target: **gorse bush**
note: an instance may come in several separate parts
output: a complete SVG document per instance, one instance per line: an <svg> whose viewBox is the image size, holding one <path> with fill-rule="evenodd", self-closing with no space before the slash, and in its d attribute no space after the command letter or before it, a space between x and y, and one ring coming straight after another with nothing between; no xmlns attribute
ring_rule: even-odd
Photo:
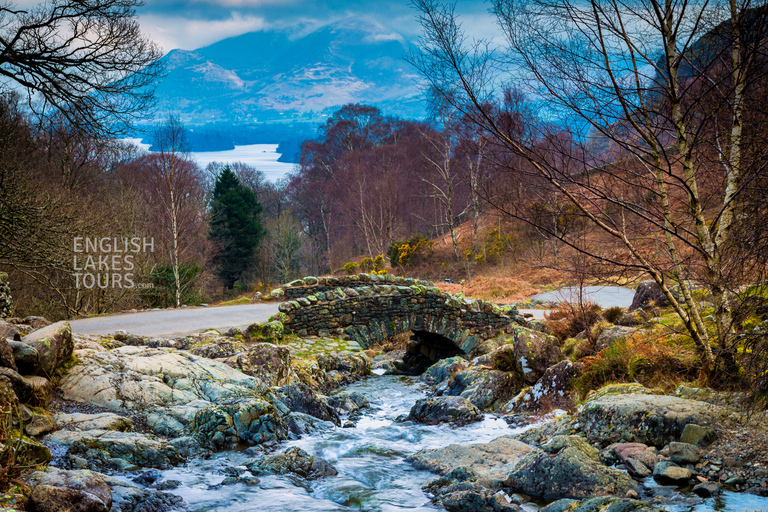
<svg viewBox="0 0 768 512"><path fill-rule="evenodd" d="M406 241L396 241L391 244L387 254L389 258L392 267L400 266L401 267L406 267L417 262L418 256L431 252L433 245L433 241L426 238L420 235L418 235Z"/></svg>

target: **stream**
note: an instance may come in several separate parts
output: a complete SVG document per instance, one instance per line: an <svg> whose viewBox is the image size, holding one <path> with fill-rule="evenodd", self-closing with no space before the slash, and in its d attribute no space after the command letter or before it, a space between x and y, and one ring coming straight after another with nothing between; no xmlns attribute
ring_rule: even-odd
<svg viewBox="0 0 768 512"><path fill-rule="evenodd" d="M279 452L296 445L312 455L323 457L337 468L339 475L309 481L289 476L261 476L258 485L248 486L243 483L220 485L233 467L245 472L244 462L254 457L253 449L237 452L221 452L208 459L192 459L185 465L162 472L162 480L176 480L182 483L170 492L184 498L190 512L341 511L424 511L445 510L432 504L420 487L438 475L415 469L403 459L421 449L443 447L453 443L461 444L484 443L503 435L521 432L530 427L512 428L499 417L487 413L483 421L457 428L445 424L434 426L395 422L398 416L407 415L415 401L425 396L429 388L410 376L376 376L348 386L344 390L362 392L370 403L354 427L333 429L297 440L281 443ZM743 493L724 492L719 498L705 500L692 496L695 501L679 506L665 506L671 512L738 511L768 509L768 499ZM671 487L661 494L680 497ZM651 478L643 484L648 487L659 487ZM136 474L117 477L127 481ZM523 506L532 512L536 507Z"/></svg>

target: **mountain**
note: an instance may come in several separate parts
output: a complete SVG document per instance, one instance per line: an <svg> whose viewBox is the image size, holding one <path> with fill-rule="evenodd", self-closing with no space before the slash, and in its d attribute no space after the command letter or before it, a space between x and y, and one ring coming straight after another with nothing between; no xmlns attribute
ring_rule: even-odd
<svg viewBox="0 0 768 512"><path fill-rule="evenodd" d="M163 58L167 74L158 85L156 95L160 112L176 112L188 127L209 127L213 124L219 127L245 126L266 123L312 123L315 127L340 106L354 101L377 106L386 114L410 118L424 117L424 106L421 98L417 73L403 59L410 44L400 35L370 20L348 19L306 33L292 33L288 31L265 31L253 32L226 39L193 51L173 50Z"/></svg>

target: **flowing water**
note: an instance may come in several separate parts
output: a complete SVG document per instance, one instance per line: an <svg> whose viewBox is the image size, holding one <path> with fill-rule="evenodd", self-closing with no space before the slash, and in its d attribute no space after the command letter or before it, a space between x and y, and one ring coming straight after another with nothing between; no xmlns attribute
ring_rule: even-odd
<svg viewBox="0 0 768 512"><path fill-rule="evenodd" d="M242 463L255 455L248 452L224 452L207 459L192 460L184 466L164 471L161 479L181 481L181 486L169 492L182 496L193 512L384 511L425 511L444 510L433 505L420 488L424 483L437 477L433 472L415 470L404 458L423 448L440 448L452 443L466 444L490 441L500 436L523 431L509 427L501 418L488 414L484 421L457 428L446 425L430 426L395 422L398 416L407 414L415 401L425 396L427 388L411 377L377 376L349 386L345 390L362 392L371 403L354 427L334 429L298 440L281 443L280 451L296 445L314 456L324 457L337 468L339 475L311 481L289 476L262 476L259 483L251 487L244 484L219 485L229 474L247 472ZM737 511L768 509L768 499L746 494L725 492L720 498L703 500L694 496L681 496L672 488L660 488L649 478L644 485L654 487L680 504L680 499L687 500L685 504L665 506L672 512ZM525 505L526 510L536 509Z"/></svg>

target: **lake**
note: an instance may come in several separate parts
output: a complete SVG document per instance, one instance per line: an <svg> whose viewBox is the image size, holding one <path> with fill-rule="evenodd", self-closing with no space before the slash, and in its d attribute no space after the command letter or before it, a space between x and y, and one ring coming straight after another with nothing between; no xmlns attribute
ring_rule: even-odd
<svg viewBox="0 0 768 512"><path fill-rule="evenodd" d="M274 182L284 177L294 169L295 164L277 162L281 155L277 151L278 144L254 144L250 145L236 146L234 150L203 152L191 152L190 154L200 167L204 169L211 162L227 163L242 162L262 171L268 180ZM149 150L150 144L141 143L141 139L137 138L124 139L145 150Z"/></svg>

